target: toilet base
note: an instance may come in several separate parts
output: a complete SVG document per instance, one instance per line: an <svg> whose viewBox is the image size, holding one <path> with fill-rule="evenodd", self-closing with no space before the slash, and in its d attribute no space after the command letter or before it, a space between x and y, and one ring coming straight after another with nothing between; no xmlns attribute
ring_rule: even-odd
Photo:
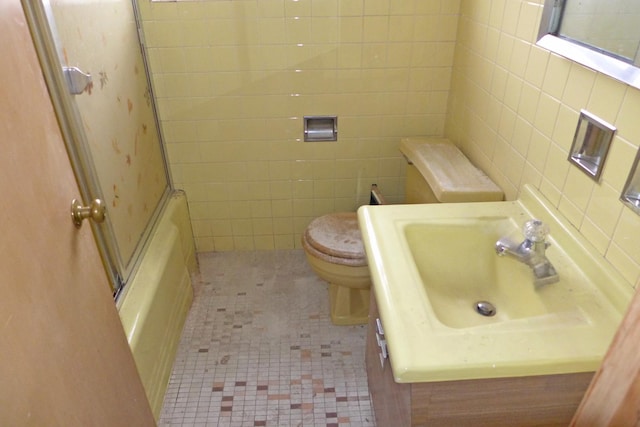
<svg viewBox="0 0 640 427"><path fill-rule="evenodd" d="M365 261L364 265L352 266L329 262L314 255L315 251L306 242L304 237L302 241L307 260L311 268L320 278L329 283L330 317L333 324L338 325L353 325L366 324L368 320L369 303L371 283L371 279L368 267Z"/></svg>
<svg viewBox="0 0 640 427"><path fill-rule="evenodd" d="M331 284L329 285L330 307L330 316L333 324L341 326L366 324L368 321L370 294L369 289L362 289L352 288Z"/></svg>

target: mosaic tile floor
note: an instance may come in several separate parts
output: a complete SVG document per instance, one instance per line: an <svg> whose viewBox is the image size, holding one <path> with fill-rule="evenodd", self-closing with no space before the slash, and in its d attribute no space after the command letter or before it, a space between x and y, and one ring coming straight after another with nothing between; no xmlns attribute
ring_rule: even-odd
<svg viewBox="0 0 640 427"><path fill-rule="evenodd" d="M199 254L200 274L194 278L195 299L187 320L165 398L159 426L374 426L364 363L366 326L333 326L329 318L327 284L315 276L308 266L302 250L284 251L207 253Z"/></svg>

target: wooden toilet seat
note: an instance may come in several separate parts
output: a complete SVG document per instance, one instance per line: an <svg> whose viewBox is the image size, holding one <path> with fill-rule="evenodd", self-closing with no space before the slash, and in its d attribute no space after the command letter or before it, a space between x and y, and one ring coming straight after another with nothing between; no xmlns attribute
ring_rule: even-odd
<svg viewBox="0 0 640 427"><path fill-rule="evenodd" d="M305 240L312 248L319 252L335 258L344 258L348 260L362 260L366 266L366 255L362 240L362 236L358 225L357 214L352 212L343 212L324 215L315 219L310 223L305 232Z"/></svg>

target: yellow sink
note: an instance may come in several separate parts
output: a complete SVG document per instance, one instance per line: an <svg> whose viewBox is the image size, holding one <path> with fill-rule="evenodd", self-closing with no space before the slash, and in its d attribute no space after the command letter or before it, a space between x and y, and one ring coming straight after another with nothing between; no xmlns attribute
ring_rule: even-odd
<svg viewBox="0 0 640 427"><path fill-rule="evenodd" d="M633 289L534 188L526 187L520 200L512 202L369 206L361 207L358 213L371 272L373 285L388 346L393 373L397 382L416 382L551 374L594 371L598 366L630 300ZM532 268L513 258L497 256L494 248L496 241L505 236L517 242L522 240L522 224L532 218L542 219L551 229L546 254L558 273L559 282L535 287Z"/></svg>

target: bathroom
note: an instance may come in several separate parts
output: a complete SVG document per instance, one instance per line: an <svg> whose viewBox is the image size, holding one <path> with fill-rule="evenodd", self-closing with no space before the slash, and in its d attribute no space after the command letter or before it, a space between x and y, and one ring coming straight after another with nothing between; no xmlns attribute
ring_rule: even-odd
<svg viewBox="0 0 640 427"><path fill-rule="evenodd" d="M188 192L197 251L289 249L299 246L301 232L311 219L328 212L353 210L368 199L369 184L377 183L390 203L402 201L404 161L397 148L399 137L446 134L513 199L524 183L531 183L556 205L634 286L638 279L638 253L630 236L640 221L618 201L637 150L639 91L534 46L543 2L504 1L406 1L402 2L343 0L322 2L286 1L140 2L143 24L174 186ZM566 161L581 108L589 110L619 128L600 185L596 185ZM339 115L339 143L302 144L302 115Z"/></svg>
<svg viewBox="0 0 640 427"><path fill-rule="evenodd" d="M197 253L300 249L300 235L311 219L328 212L352 210L368 201L370 183L377 183L390 203L403 201L405 162L397 148L399 138L409 136L448 136L503 189L508 199L515 199L524 184L533 184L562 212L634 288L640 277L640 254L632 238L639 230L640 218L618 200L637 152L640 133L636 118L640 112L640 91L534 46L543 1L500 0L468 1L309 0L223 1L200 2L138 2L151 73L173 186L186 191ZM580 110L584 108L618 127L600 184L596 184L566 161ZM303 115L335 115L339 116L339 142L301 142Z"/></svg>

